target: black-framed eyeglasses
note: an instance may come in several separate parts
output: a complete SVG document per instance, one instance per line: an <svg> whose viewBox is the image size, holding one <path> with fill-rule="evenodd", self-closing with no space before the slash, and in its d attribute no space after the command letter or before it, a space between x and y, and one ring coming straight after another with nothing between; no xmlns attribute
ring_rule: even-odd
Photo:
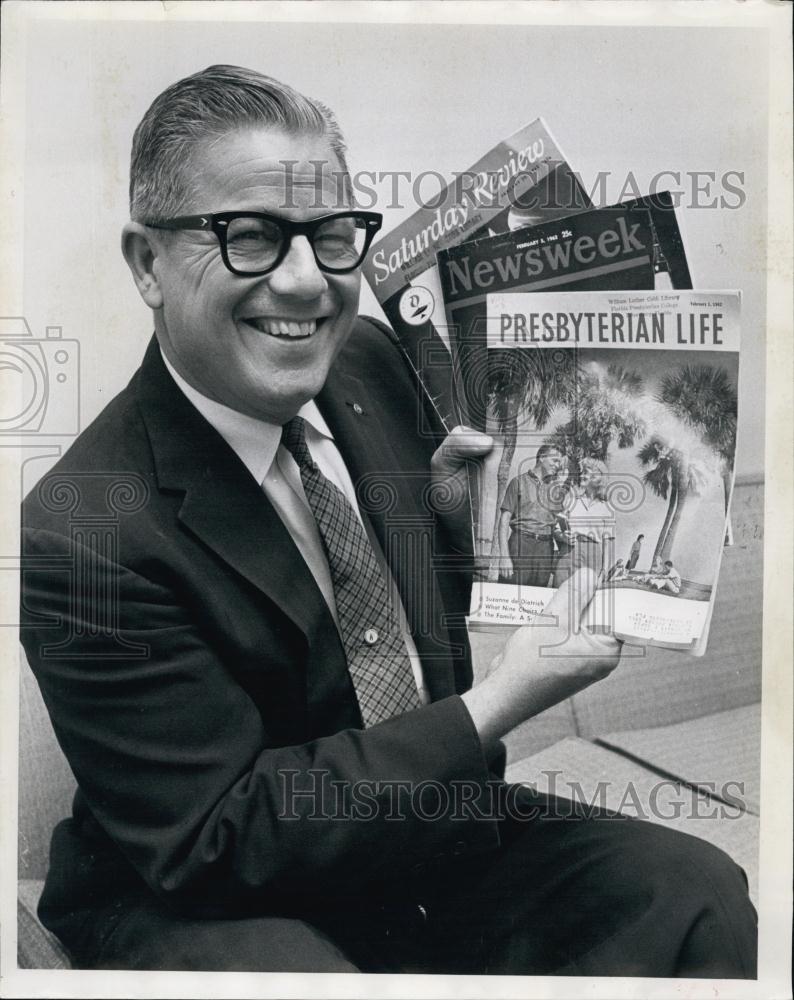
<svg viewBox="0 0 794 1000"><path fill-rule="evenodd" d="M213 232L219 241L223 261L228 270L240 276L262 276L276 269L286 256L294 236L305 235L312 248L318 268L326 273L343 274L351 272L361 265L375 235L381 227L383 218L379 212L349 211L331 214L305 222L294 222L285 218L257 212L228 211L144 222L149 227L166 230L201 230Z"/></svg>

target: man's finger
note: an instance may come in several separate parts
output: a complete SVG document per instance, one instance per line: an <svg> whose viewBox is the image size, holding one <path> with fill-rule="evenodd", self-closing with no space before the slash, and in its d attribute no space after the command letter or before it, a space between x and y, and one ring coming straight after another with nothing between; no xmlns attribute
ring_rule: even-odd
<svg viewBox="0 0 794 1000"><path fill-rule="evenodd" d="M571 605L578 607L584 610L590 602L596 591L598 576L593 569L583 567L574 572L553 595L544 609L544 614L564 615L567 620L568 610Z"/></svg>
<svg viewBox="0 0 794 1000"><path fill-rule="evenodd" d="M555 591L544 610L556 614L560 609L565 610L573 601L576 595L578 606L585 609L592 599L598 582L598 574L593 570L585 566L571 574L562 586Z"/></svg>
<svg viewBox="0 0 794 1000"><path fill-rule="evenodd" d="M612 634L601 632L592 631L586 628L582 628L581 633L593 646L606 655L617 655L621 652L623 644L621 640L616 639Z"/></svg>
<svg viewBox="0 0 794 1000"><path fill-rule="evenodd" d="M492 450L494 442L491 436L460 424L452 430L442 443L433 456L433 467L439 471L451 474L457 471L465 460L485 456Z"/></svg>

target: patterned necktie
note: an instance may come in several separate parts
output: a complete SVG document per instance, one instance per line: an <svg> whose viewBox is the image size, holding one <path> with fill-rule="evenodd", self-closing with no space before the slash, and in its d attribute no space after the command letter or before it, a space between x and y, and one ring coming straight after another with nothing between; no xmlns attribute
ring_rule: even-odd
<svg viewBox="0 0 794 1000"><path fill-rule="evenodd" d="M352 506L341 490L324 476L310 455L305 438L305 425L302 417L295 417L282 428L282 443L297 461L306 497L319 529L330 569L342 641L364 724L369 726L419 706L420 700L403 637L391 613L391 604L387 586L366 533Z"/></svg>

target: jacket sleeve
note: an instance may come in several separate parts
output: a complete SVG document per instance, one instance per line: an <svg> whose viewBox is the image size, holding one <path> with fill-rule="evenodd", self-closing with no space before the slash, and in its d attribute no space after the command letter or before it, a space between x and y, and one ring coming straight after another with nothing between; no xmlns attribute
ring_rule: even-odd
<svg viewBox="0 0 794 1000"><path fill-rule="evenodd" d="M362 731L350 729L300 745L276 745L251 697L235 679L222 651L212 647L175 592L133 570L85 553L56 531L34 527L25 532L24 553L45 568L23 574L23 641L62 746L93 816L151 888L177 908L230 913L261 905L263 898L345 893L388 875L397 878L436 855L485 850L499 843L491 811L489 774L476 731L463 702L456 695ZM53 567L78 564L92 565L91 595L110 599L119 613L111 643L93 633L81 601L70 592L69 574Z"/></svg>

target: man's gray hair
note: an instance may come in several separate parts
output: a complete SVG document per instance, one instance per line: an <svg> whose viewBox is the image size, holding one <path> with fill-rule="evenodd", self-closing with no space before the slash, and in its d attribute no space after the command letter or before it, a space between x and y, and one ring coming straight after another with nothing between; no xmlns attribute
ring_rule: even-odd
<svg viewBox="0 0 794 1000"><path fill-rule="evenodd" d="M341 197L350 191L345 145L334 114L321 102L304 96L283 83L252 70L230 65L215 65L172 84L154 100L135 131L132 146L129 193L131 218L136 221L159 220L182 214L191 195L192 152L198 142L222 136L236 129L255 127L275 128L292 135L309 134L325 137L338 162L341 176L337 188Z"/></svg>

